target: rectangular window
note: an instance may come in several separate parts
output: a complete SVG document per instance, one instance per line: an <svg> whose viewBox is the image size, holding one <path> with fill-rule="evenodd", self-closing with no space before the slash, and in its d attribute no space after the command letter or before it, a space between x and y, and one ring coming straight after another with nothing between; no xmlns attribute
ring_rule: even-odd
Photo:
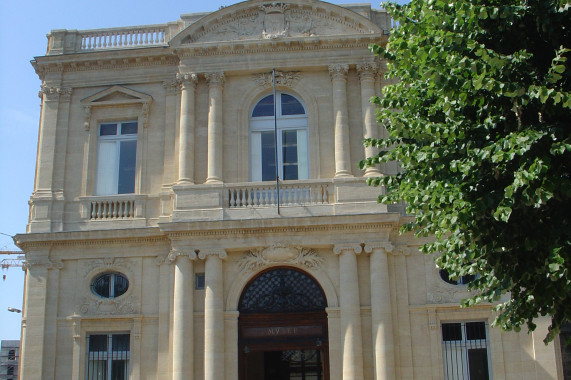
<svg viewBox="0 0 571 380"><path fill-rule="evenodd" d="M205 288L205 273L196 273L195 276L195 289L198 290L204 290Z"/></svg>
<svg viewBox="0 0 571 380"><path fill-rule="evenodd" d="M491 378L490 371L490 358L487 322L456 322L454 323L442 323L442 349L444 369L444 380L488 380Z"/></svg>
<svg viewBox="0 0 571 380"><path fill-rule="evenodd" d="M99 125L98 153L97 162L96 187L95 195L127 194L135 192L136 156L137 138L137 132L138 126L136 121L129 122L109 123L103 123Z"/></svg>
<svg viewBox="0 0 571 380"><path fill-rule="evenodd" d="M129 378L130 340L130 334L90 334L87 339L88 352L87 359L87 380L125 380Z"/></svg>

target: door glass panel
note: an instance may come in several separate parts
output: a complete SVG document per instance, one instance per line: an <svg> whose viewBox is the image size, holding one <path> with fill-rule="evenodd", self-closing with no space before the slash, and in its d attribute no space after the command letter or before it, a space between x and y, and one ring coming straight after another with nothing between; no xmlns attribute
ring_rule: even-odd
<svg viewBox="0 0 571 380"><path fill-rule="evenodd" d="M134 193L135 184L136 154L136 140L131 140L127 141L121 141L118 181L118 189L117 193L122 194Z"/></svg>
<svg viewBox="0 0 571 380"><path fill-rule="evenodd" d="M247 375L246 380L324 380L323 373L323 367L321 350L296 350L276 351L254 352L249 353L247 359Z"/></svg>

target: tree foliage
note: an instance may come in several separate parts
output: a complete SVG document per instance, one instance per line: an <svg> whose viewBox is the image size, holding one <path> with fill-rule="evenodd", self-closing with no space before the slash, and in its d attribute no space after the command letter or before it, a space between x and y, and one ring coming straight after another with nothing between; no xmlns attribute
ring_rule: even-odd
<svg viewBox="0 0 571 380"><path fill-rule="evenodd" d="M503 294L510 293L509 301L498 303L495 323L505 329L518 331L525 323L531 331L535 329L534 318L551 315L552 322L546 343L554 338L563 322L571 319L571 177L571 74L569 68L571 33L571 6L563 1L549 0L413 0L407 5L385 4L396 25L386 46L373 45L372 50L388 62L387 78L397 78L394 84L384 87L382 96L373 99L378 106L378 120L388 131L388 137L364 142L381 148L381 153L360 163L362 167L397 160L403 169L398 175L369 179L370 184L386 186L386 195L378 197L384 204L404 201L415 220L402 228L422 236L433 236L431 242L423 246L424 253L438 253L437 264L456 278L470 273L480 275L469 286L475 295L463 302L464 307L483 302L498 302Z"/></svg>

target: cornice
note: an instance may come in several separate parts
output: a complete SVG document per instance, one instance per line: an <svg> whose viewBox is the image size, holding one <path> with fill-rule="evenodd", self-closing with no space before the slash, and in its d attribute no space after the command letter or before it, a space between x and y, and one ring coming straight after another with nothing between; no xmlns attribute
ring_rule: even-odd
<svg viewBox="0 0 571 380"><path fill-rule="evenodd" d="M109 52L86 53L80 54L37 57L32 63L37 74L42 78L46 73L63 72L75 72L99 70L110 70L130 68L150 67L170 65L175 66L179 64L179 58L169 49L168 54L121 57L109 57ZM107 57L101 57L105 54Z"/></svg>

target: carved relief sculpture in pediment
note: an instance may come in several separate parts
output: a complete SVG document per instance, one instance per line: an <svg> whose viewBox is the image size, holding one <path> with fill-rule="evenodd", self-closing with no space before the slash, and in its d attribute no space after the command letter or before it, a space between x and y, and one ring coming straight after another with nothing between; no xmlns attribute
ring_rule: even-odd
<svg viewBox="0 0 571 380"><path fill-rule="evenodd" d="M264 266L268 266L274 264L288 264L301 265L311 269L318 269L323 263L324 259L312 249L291 246L284 243L277 243L269 247L254 250L246 252L239 263L241 271L252 271Z"/></svg>
<svg viewBox="0 0 571 380"><path fill-rule="evenodd" d="M170 42L171 46L205 42L214 42L277 39L289 37L300 37L338 35L373 34L382 32L379 28L367 19L353 12L325 3L321 3L319 8L309 7L302 1L276 2L265 2L253 1L246 4L228 7L221 10L188 27Z"/></svg>

